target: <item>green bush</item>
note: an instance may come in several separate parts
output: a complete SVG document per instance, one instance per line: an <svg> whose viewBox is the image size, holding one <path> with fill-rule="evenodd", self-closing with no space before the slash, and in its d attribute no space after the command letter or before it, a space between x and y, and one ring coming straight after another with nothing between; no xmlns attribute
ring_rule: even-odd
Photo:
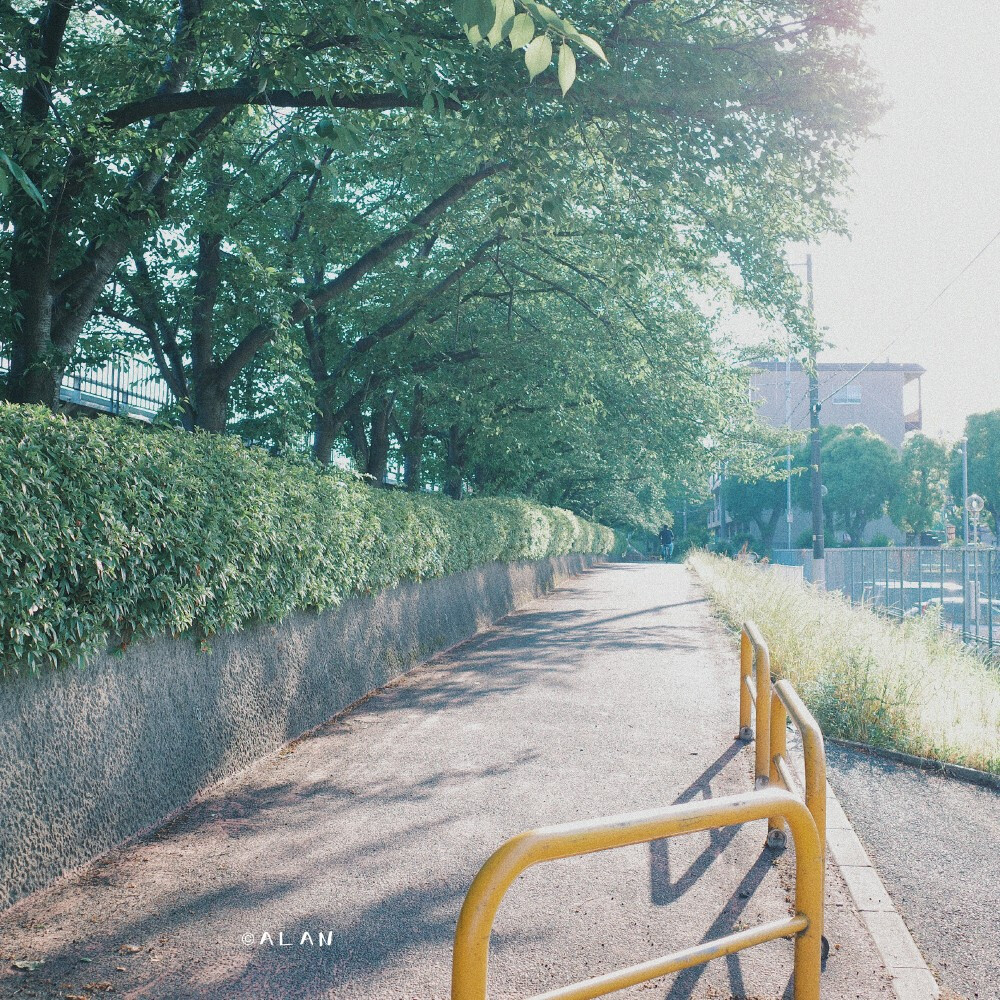
<svg viewBox="0 0 1000 1000"><path fill-rule="evenodd" d="M607 553L613 545L613 531L560 510L513 499L454 500L375 489L349 474L321 469L312 462L273 458L230 437L149 429L125 420L66 420L41 408L0 405L0 663L8 673L81 662L113 641L125 646L136 635L191 633L203 638L257 621L277 621L296 610L325 610L352 596L374 593L402 581L435 577L491 562L534 560L567 553Z"/></svg>

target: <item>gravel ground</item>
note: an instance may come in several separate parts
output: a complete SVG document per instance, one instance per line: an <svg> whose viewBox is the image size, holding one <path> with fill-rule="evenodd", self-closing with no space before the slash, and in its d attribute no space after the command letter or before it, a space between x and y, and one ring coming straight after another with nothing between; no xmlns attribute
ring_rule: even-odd
<svg viewBox="0 0 1000 1000"><path fill-rule="evenodd" d="M312 1000L444 1000L448 997L452 936L463 895L478 868L505 838L535 826L750 790L753 749L735 741L739 671L731 640L711 616L702 593L682 567L638 564L592 570L469 642L417 669L342 716L207 793L171 823L22 901L0 918L0 997L100 997ZM776 858L762 848L762 822L540 866L519 879L502 906L492 940L491 997L523 997L788 914L793 851ZM791 943L777 941L629 992L672 1000L694 997L769 1000L790 995ZM836 871L830 873L826 932L834 947L824 978L824 1000L889 999L888 977ZM42 963L31 971L14 969L13 961Z"/></svg>
<svg viewBox="0 0 1000 1000"><path fill-rule="evenodd" d="M922 952L947 993L968 1000L1000 1000L1000 793L845 748L827 746L829 780Z"/></svg>

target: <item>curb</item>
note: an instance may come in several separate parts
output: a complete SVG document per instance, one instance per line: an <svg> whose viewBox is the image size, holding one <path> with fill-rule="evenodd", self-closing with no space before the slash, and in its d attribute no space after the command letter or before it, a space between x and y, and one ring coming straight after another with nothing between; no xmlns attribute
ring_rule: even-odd
<svg viewBox="0 0 1000 1000"><path fill-rule="evenodd" d="M913 755L892 749L874 747L870 745L840 738L826 737L824 742L843 748L911 766L925 771L939 774L968 783L1000 791L1000 776L964 766Z"/></svg>
<svg viewBox="0 0 1000 1000"><path fill-rule="evenodd" d="M832 787L827 782L827 842L829 851L843 878L849 893L875 943L878 952L892 979L892 986L898 1000L937 1000L940 996L939 987L868 855L856 834Z"/></svg>

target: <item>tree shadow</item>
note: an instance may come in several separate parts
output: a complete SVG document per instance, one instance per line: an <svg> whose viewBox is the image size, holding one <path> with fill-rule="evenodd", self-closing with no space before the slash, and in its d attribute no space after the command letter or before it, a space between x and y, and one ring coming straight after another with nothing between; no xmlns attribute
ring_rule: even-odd
<svg viewBox="0 0 1000 1000"><path fill-rule="evenodd" d="M719 915L702 938L702 942L708 942L733 932L738 919L748 905L753 895L766 879L773 866L773 856L766 851L760 855L723 908ZM693 994L694 989L707 969L707 963L692 967L678 974L665 996L665 1000L688 1000ZM740 953L725 956L732 997L747 997L740 961ZM792 980L790 977L781 997L791 998Z"/></svg>
<svg viewBox="0 0 1000 1000"><path fill-rule="evenodd" d="M714 828L709 832L710 842L676 881L671 881L669 851L671 838L653 841L649 843L650 865L650 893L652 904L660 906L667 905L685 894L706 872L732 841L739 829L736 825L722 828ZM738 756L745 744L734 742L690 786L675 799L673 804L681 804L699 798L708 799L712 797L711 781L733 760Z"/></svg>

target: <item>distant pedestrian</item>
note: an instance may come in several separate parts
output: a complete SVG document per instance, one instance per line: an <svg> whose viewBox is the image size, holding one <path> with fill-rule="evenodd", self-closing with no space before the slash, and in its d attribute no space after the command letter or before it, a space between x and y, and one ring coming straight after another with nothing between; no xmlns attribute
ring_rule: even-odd
<svg viewBox="0 0 1000 1000"><path fill-rule="evenodd" d="M661 557L665 563L672 558L674 546L674 534L669 526L663 525L660 530L659 535Z"/></svg>

